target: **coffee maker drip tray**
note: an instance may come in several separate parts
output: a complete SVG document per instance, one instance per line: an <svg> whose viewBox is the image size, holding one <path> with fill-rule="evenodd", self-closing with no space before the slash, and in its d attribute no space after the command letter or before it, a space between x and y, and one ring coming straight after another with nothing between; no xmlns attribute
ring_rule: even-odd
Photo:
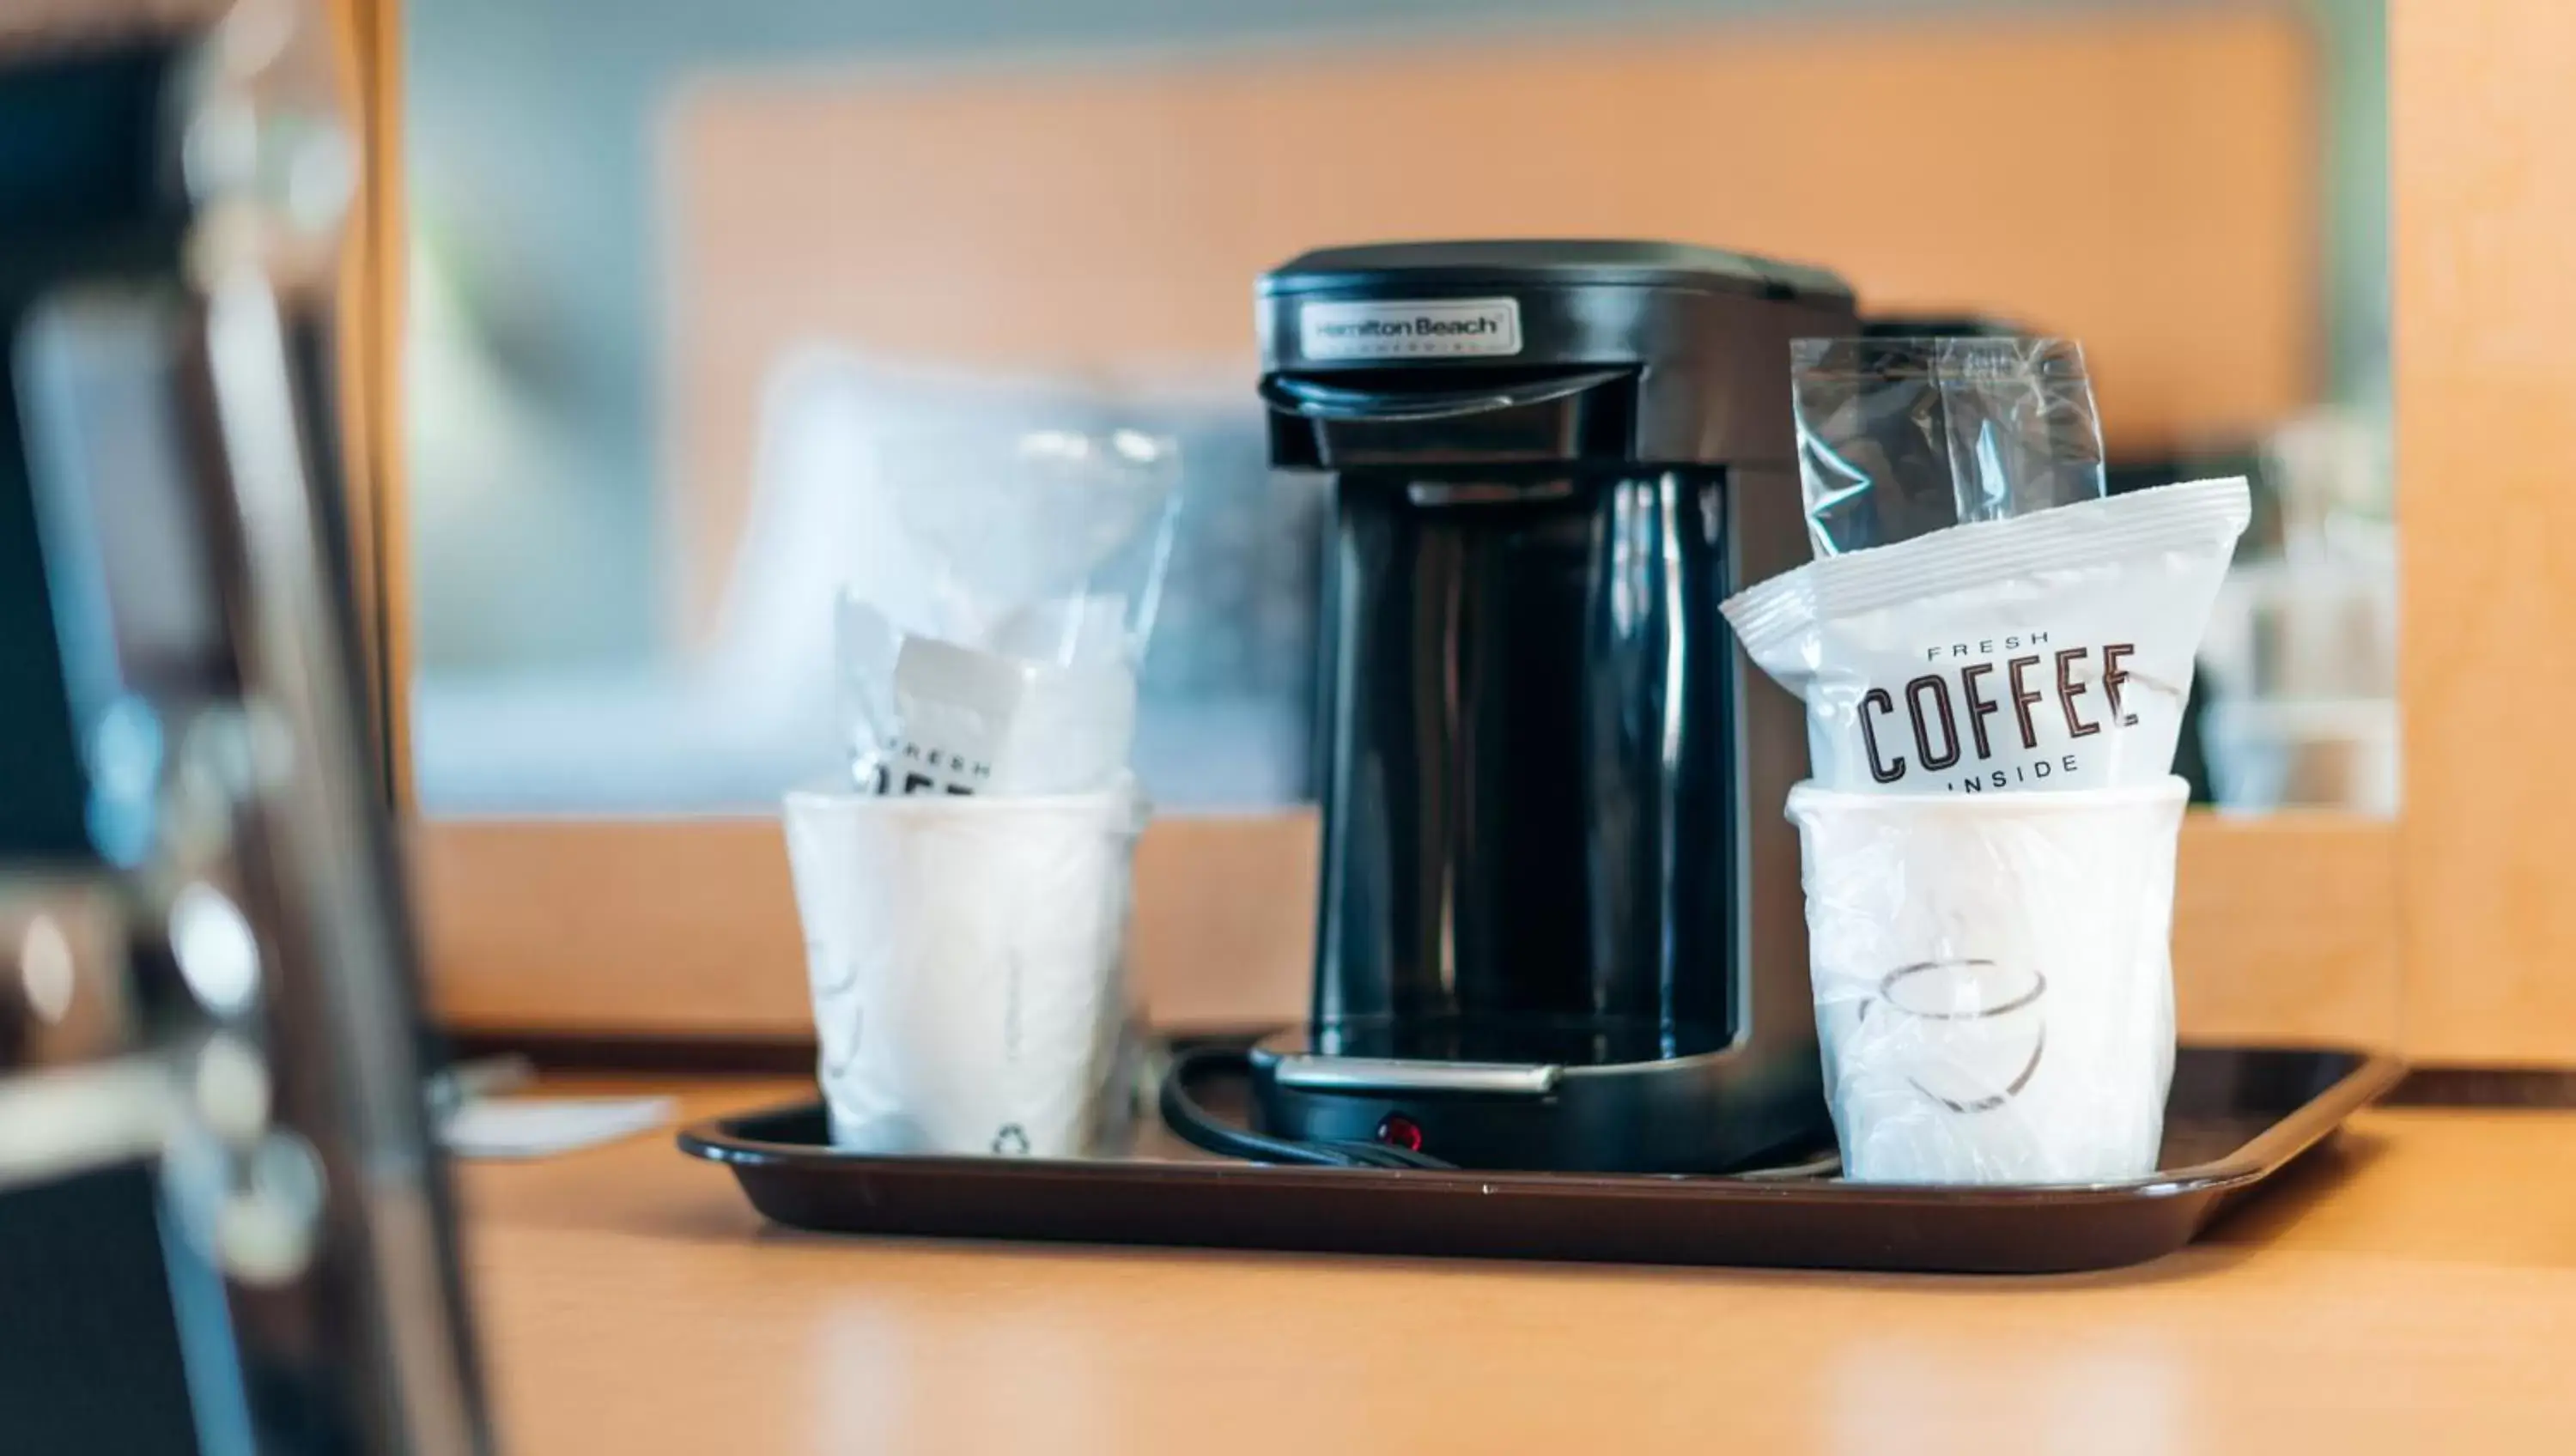
<svg viewBox="0 0 2576 1456"><path fill-rule="evenodd" d="M1251 1102L1256 1130L1272 1138L1329 1145L1378 1141L1396 1126L1412 1149L1461 1167L1571 1172L1720 1173L1812 1159L1827 1141L1806 1102L1814 1089L1775 1074L1776 1064L1743 1056L1715 1031L1596 1020L1554 1022L1533 1020L1352 1020L1265 1037L1250 1050Z"/></svg>

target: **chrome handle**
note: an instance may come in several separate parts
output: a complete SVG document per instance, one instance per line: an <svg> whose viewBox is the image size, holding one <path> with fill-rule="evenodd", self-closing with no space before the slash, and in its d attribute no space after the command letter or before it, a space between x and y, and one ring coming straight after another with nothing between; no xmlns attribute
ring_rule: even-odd
<svg viewBox="0 0 2576 1456"><path fill-rule="evenodd" d="M1457 1093L1541 1098L1553 1092L1563 1072L1558 1065L1440 1061L1297 1054L1280 1058L1272 1077L1276 1086L1324 1092Z"/></svg>

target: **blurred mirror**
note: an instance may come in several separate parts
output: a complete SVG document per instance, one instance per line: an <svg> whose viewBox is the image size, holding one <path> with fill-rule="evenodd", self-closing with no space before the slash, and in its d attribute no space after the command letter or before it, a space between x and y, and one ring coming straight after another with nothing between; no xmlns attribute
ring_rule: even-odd
<svg viewBox="0 0 2576 1456"><path fill-rule="evenodd" d="M1261 810L1310 798L1317 499L1265 469L1249 294L1257 273L1310 246L1394 237L1662 237L1814 262L1850 278L1872 318L1987 319L2083 341L2118 490L2240 470L2257 479L2258 512L2210 637L2182 760L2201 797L2240 811L2298 804L2391 814L2396 791L2388 393L2384 15L2377 0L2175 3L1334 0L1294 7L1171 0L738 0L716 8L679 0L442 0L408 7L410 706L418 799L429 814L756 811L841 764L831 610L871 449L898 430L1136 429L1178 443L1183 478L1159 625L1144 670L1137 758L1155 801L1171 812Z"/></svg>

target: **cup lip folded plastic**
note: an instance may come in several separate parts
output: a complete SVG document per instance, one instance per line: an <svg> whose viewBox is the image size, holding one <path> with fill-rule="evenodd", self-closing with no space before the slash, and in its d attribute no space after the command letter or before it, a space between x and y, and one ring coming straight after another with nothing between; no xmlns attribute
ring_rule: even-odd
<svg viewBox="0 0 2576 1456"><path fill-rule="evenodd" d="M1927 810L2021 816L2040 813L2077 813L2114 807L2159 806L2187 799L2190 785L2182 777L2169 775L2150 783L2061 790L2004 790L1964 793L1950 791L1893 793L1832 789L1807 779L1791 787L1786 806L1789 817L1796 818L1803 804L1831 811L1855 811L1892 815Z"/></svg>

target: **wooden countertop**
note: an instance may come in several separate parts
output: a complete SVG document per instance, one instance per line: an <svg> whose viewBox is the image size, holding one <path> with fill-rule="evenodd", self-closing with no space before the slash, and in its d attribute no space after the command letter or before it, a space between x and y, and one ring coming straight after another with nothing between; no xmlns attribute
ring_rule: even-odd
<svg viewBox="0 0 2576 1456"><path fill-rule="evenodd" d="M681 1158L666 1134L547 1162L462 1168L475 1296L508 1450L518 1453L973 1451L1174 1452L1504 1450L1933 1452L2502 1451L2567 1449L2576 1434L2576 1113L2375 1110L2193 1249L2129 1272L2025 1279L1880 1276L878 1241L807 1235L763 1225L722 1170ZM791 1084L732 1082L681 1087L689 1117L793 1097Z"/></svg>

